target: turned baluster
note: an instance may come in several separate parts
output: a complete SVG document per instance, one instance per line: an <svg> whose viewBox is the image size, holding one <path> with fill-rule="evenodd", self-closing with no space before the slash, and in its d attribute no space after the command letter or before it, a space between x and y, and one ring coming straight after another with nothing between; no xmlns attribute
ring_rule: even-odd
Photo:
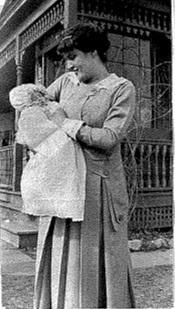
<svg viewBox="0 0 175 309"><path fill-rule="evenodd" d="M54 10L52 9L49 14L49 21L48 19L49 22L48 23L49 25L54 23Z"/></svg>
<svg viewBox="0 0 175 309"><path fill-rule="evenodd" d="M167 31L166 17L166 15L163 15L162 18L163 30L166 31Z"/></svg>
<svg viewBox="0 0 175 309"><path fill-rule="evenodd" d="M39 19L38 24L38 31L40 34L41 28L41 19Z"/></svg>
<svg viewBox="0 0 175 309"><path fill-rule="evenodd" d="M40 27L41 33L44 27L44 19L45 18L41 17L41 29Z"/></svg>
<svg viewBox="0 0 175 309"><path fill-rule="evenodd" d="M144 14L144 20L145 26L149 26L149 12L146 8Z"/></svg>
<svg viewBox="0 0 175 309"><path fill-rule="evenodd" d="M161 29L161 25L163 16L159 13L158 12L156 18L157 16L157 27L160 31Z"/></svg>
<svg viewBox="0 0 175 309"><path fill-rule="evenodd" d="M169 171L169 186L172 187L172 183L173 173L173 155L172 146L169 146L169 154L170 158Z"/></svg>
<svg viewBox="0 0 175 309"><path fill-rule="evenodd" d="M35 36L36 38L38 33L37 28L37 24L34 24L33 29L33 39Z"/></svg>
<svg viewBox="0 0 175 309"><path fill-rule="evenodd" d="M53 22L55 22L57 16L56 11L56 7L53 7L53 15L52 19L53 17Z"/></svg>
<svg viewBox="0 0 175 309"><path fill-rule="evenodd" d="M32 25L29 29L28 34L28 39L30 42L33 36L33 29ZM27 41L27 43L28 43L28 42Z"/></svg>
<svg viewBox="0 0 175 309"><path fill-rule="evenodd" d="M45 16L45 30L49 28L52 23L51 14L51 12L48 12Z"/></svg>
<svg viewBox="0 0 175 309"><path fill-rule="evenodd" d="M99 13L99 11L100 5L99 1L97 1L99 0L95 1L94 10L94 12L97 16L99 14L100 17L101 14L101 9Z"/></svg>
<svg viewBox="0 0 175 309"><path fill-rule="evenodd" d="M170 23L168 15L164 15L164 31L169 31L170 29Z"/></svg>
<svg viewBox="0 0 175 309"><path fill-rule="evenodd" d="M166 187L167 183L166 176L166 161L165 161L166 159L167 145L163 145L162 158L162 186L165 187Z"/></svg>
<svg viewBox="0 0 175 309"><path fill-rule="evenodd" d="M82 1L78 1L79 11L81 13L85 13L85 6L84 1L80 0Z"/></svg>
<svg viewBox="0 0 175 309"><path fill-rule="evenodd" d="M92 3L89 1L87 4L87 8L88 12L86 12L90 15L93 14L92 7Z"/></svg>
<svg viewBox="0 0 175 309"><path fill-rule="evenodd" d="M141 12L141 8L138 8L137 11L137 18L138 24L141 24L142 22Z"/></svg>
<svg viewBox="0 0 175 309"><path fill-rule="evenodd" d="M144 186L143 171L143 162L144 148L144 144L141 144L140 149L140 186L139 184L140 188L143 188Z"/></svg>
<svg viewBox="0 0 175 309"><path fill-rule="evenodd" d="M149 144L148 147L148 169L147 178L148 184L148 188L151 188L151 157L152 149L152 145Z"/></svg>
<svg viewBox="0 0 175 309"><path fill-rule="evenodd" d="M155 184L156 188L158 188L160 184L159 177L159 171L158 158L160 150L160 146L158 145L156 145L155 158Z"/></svg>
<svg viewBox="0 0 175 309"><path fill-rule="evenodd" d="M49 15L48 13L44 15L44 29L42 30L45 30L47 25L48 25L48 21Z"/></svg>
<svg viewBox="0 0 175 309"><path fill-rule="evenodd" d="M64 13L64 1L61 1L59 6L58 4L58 12L57 16L63 15Z"/></svg>
<svg viewBox="0 0 175 309"><path fill-rule="evenodd" d="M30 39L30 27L26 32L26 38L25 45L27 45L27 44Z"/></svg>
<svg viewBox="0 0 175 309"><path fill-rule="evenodd" d="M55 20L60 13L61 15L62 9L62 0L58 5L58 3L54 6L55 14L54 12L55 16Z"/></svg>
<svg viewBox="0 0 175 309"><path fill-rule="evenodd" d="M150 24L151 28L153 28L154 30L155 26L155 12L153 11L151 11L151 26Z"/></svg>

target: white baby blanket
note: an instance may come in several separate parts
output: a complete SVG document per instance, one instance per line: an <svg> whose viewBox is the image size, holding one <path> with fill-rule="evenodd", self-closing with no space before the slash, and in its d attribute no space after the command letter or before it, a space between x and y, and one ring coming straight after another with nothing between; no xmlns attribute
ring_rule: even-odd
<svg viewBox="0 0 175 309"><path fill-rule="evenodd" d="M19 129L17 135L17 141L20 143L26 144L35 150L36 154L32 156L24 168L21 180L21 192L23 200L23 211L26 213L38 216L56 216L62 218L72 218L73 221L79 221L83 220L84 216L85 186L86 172L86 167L83 153L80 145L69 137L43 114L40 107L30 107L25 112L22 112L19 124Z"/></svg>

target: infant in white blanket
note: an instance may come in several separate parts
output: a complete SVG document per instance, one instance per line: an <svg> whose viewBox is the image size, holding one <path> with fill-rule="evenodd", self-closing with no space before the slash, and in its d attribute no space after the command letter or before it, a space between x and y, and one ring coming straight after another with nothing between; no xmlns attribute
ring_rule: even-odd
<svg viewBox="0 0 175 309"><path fill-rule="evenodd" d="M23 170L21 181L21 193L23 201L23 212L38 216L56 216L60 218L70 218L74 221L82 221L84 217L85 185L86 173L86 167L83 153L79 144L73 140L61 129L61 125L55 123L49 119L52 115L59 115L59 103L52 101L43 85L24 84L11 89L9 96L11 104L16 110L21 112L18 124L18 130L16 136L16 142L25 145L34 150L35 154L29 160Z"/></svg>

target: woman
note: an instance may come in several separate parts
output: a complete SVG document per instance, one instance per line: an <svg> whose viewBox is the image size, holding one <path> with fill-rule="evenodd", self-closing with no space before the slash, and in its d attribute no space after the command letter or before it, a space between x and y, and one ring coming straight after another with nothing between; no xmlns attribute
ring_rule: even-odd
<svg viewBox="0 0 175 309"><path fill-rule="evenodd" d="M66 57L73 72L66 73L56 80L48 89L49 94L63 107L62 129L71 137L79 142L83 150L87 166L86 187L85 218L81 223L55 218L41 218L39 229L36 274L35 301L35 308L40 309L104 308L135 308L131 281L130 264L127 235L127 222L128 198L120 151L120 141L125 135L135 110L135 91L131 82L114 74L109 73L105 65L107 52L109 44L106 34L93 24L80 24L69 30L58 47L58 52Z"/></svg>

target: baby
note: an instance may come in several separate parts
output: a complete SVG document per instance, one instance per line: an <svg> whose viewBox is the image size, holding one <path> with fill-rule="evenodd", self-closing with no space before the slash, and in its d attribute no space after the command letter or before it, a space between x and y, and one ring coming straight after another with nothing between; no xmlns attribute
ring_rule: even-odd
<svg viewBox="0 0 175 309"><path fill-rule="evenodd" d="M44 86L31 84L23 84L12 89L9 94L10 101L12 106L21 113L18 123L18 130L16 136L16 141L21 144L25 145L34 150L35 155L30 158L23 170L21 181L21 193L23 201L23 211L28 214L39 216L56 216L62 218L70 218L74 221L83 221L84 215L85 188L86 168L83 153L79 144L66 135L59 125L59 104L51 100ZM57 125L48 118L58 116Z"/></svg>

